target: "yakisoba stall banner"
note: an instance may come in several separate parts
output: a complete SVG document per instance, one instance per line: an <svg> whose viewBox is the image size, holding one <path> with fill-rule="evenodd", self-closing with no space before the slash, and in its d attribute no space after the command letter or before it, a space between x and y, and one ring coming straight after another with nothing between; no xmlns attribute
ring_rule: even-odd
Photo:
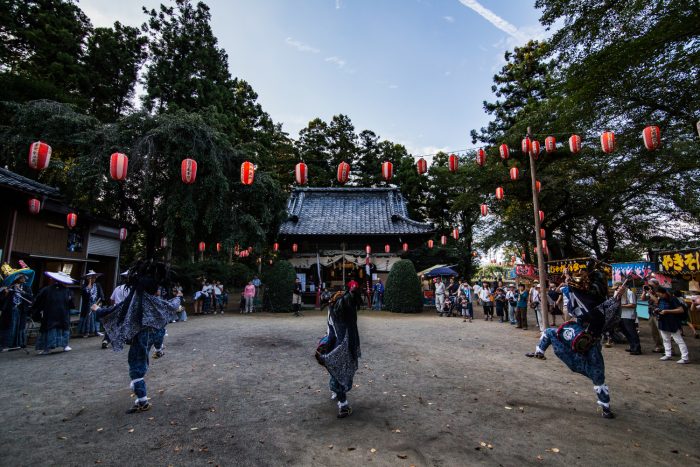
<svg viewBox="0 0 700 467"><path fill-rule="evenodd" d="M563 275L565 268L571 274L575 275L579 272L587 269L587 264L590 260L590 258L578 258L574 259L566 259L546 262L547 274L552 276ZM612 266L606 263L598 262L599 266L608 277L612 277Z"/></svg>
<svg viewBox="0 0 700 467"><path fill-rule="evenodd" d="M691 250L685 250L662 252L658 252L657 266L657 270L661 273L669 275L688 275L700 272L699 262L700 258L700 249L693 249Z"/></svg>

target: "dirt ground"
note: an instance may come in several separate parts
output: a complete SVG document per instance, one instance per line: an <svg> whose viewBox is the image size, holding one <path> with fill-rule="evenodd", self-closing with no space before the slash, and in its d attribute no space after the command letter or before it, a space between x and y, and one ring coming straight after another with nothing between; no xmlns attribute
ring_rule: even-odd
<svg viewBox="0 0 700 467"><path fill-rule="evenodd" d="M207 316L169 325L165 358L153 361L146 379L153 406L152 411L128 416L124 412L131 404L126 352L101 351L98 338L72 340L72 352L41 357L16 351L0 355L2 381L0 455L1 465L176 465L389 465L393 466L540 465L700 465L700 366L660 362L652 352L647 324L642 325L643 356L629 356L620 345L604 351L616 420L604 420L597 411L591 381L570 372L550 351L548 361L535 361L522 356L535 347L539 332L518 330L508 324L435 317L434 313L407 315L362 311L359 319L363 356L349 400L355 411L350 418L339 420L327 386L327 374L311 357L317 341L325 332L323 312L307 312L303 318L270 314ZM700 362L700 340L688 339L692 358Z"/></svg>

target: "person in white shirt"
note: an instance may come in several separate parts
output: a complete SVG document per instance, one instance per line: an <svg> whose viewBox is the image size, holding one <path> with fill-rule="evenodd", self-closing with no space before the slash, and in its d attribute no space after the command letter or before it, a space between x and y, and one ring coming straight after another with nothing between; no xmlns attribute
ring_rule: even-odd
<svg viewBox="0 0 700 467"><path fill-rule="evenodd" d="M215 281L212 287L214 295L214 314L216 314L216 308L217 306L221 314L224 314L223 305L223 296L222 298L223 285L219 281Z"/></svg>
<svg viewBox="0 0 700 467"><path fill-rule="evenodd" d="M621 298L621 329L629 344L628 352L632 355L641 355L641 348L639 336L636 327L636 295L621 282L615 282L616 290L614 296Z"/></svg>
<svg viewBox="0 0 700 467"><path fill-rule="evenodd" d="M517 293L515 289L515 284L510 284L506 293L506 300L508 308L508 317L511 325L516 325L517 323L515 317L516 308L517 300Z"/></svg>
<svg viewBox="0 0 700 467"><path fill-rule="evenodd" d="M479 292L479 297L481 301L486 321L493 320L493 297L488 287L482 287Z"/></svg>
<svg viewBox="0 0 700 467"><path fill-rule="evenodd" d="M443 310L445 302L445 295L446 291L444 283L442 281L441 277L437 276L435 284L435 305L438 313L443 313Z"/></svg>
<svg viewBox="0 0 700 467"><path fill-rule="evenodd" d="M535 312L538 327L542 332L545 330L544 323L541 311L540 296L540 287L539 283L535 283L535 284L530 290L529 298L530 306Z"/></svg>

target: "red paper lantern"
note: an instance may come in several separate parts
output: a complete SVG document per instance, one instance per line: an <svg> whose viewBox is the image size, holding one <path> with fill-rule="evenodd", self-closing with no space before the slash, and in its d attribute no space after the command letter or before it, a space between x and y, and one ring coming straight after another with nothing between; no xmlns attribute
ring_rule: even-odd
<svg viewBox="0 0 700 467"><path fill-rule="evenodd" d="M249 256L249 254L248 250L243 250L239 253L239 257L244 258Z"/></svg>
<svg viewBox="0 0 700 467"><path fill-rule="evenodd" d="M295 176L297 184L301 185L305 185L308 181L308 169L307 165L303 162L296 163L295 172Z"/></svg>
<svg viewBox="0 0 700 467"><path fill-rule="evenodd" d="M274 244L273 242L273 251L276 252L279 250L279 243L275 242Z"/></svg>
<svg viewBox="0 0 700 467"><path fill-rule="evenodd" d="M509 146L508 148L507 144L501 144L499 147L499 149L500 157L504 160L508 159L509 157Z"/></svg>
<svg viewBox="0 0 700 467"><path fill-rule="evenodd" d="M393 165L390 161L386 161L381 164L382 176L387 182L390 181L393 175Z"/></svg>
<svg viewBox="0 0 700 467"><path fill-rule="evenodd" d="M127 236L127 232L128 233L126 228L120 228L119 235L120 242L126 240Z"/></svg>
<svg viewBox="0 0 700 467"><path fill-rule="evenodd" d="M342 161L338 166L337 171L337 179L340 184L344 184L348 181L349 177L350 169L350 165L346 162Z"/></svg>
<svg viewBox="0 0 700 467"><path fill-rule="evenodd" d="M417 171L419 175L421 175L427 172L427 163L425 159L424 158L420 158L417 162L416 167L417 165Z"/></svg>
<svg viewBox="0 0 700 467"><path fill-rule="evenodd" d="M367 255L371 254L371 247L370 245L366 245L365 247L365 251Z"/></svg>
<svg viewBox="0 0 700 467"><path fill-rule="evenodd" d="M432 249L434 245L434 241L431 239L429 240L428 240L427 244L429 249Z"/></svg>
<svg viewBox="0 0 700 467"><path fill-rule="evenodd" d="M447 237L446 235L442 235L441 238L441 245L444 246L447 244Z"/></svg>
<svg viewBox="0 0 700 467"><path fill-rule="evenodd" d="M540 222L543 222L544 220L544 216L545 218L544 212L540 210L539 212L539 216Z"/></svg>
<svg viewBox="0 0 700 467"><path fill-rule="evenodd" d="M403 243L402 248L404 252L407 252L409 247L408 243Z"/></svg>
<svg viewBox="0 0 700 467"><path fill-rule="evenodd" d="M457 172L459 163L459 158L455 154L451 154L448 161L449 163L449 169L452 173Z"/></svg>
<svg viewBox="0 0 700 467"><path fill-rule="evenodd" d="M556 138L553 136L549 136L545 138L545 149L547 153L551 153L556 152Z"/></svg>
<svg viewBox="0 0 700 467"><path fill-rule="evenodd" d="M653 151L659 148L661 143L661 137L660 128L657 126L647 126L643 131L642 135L644 144L646 149L650 151Z"/></svg>
<svg viewBox="0 0 700 467"><path fill-rule="evenodd" d="M496 197L498 200L502 200L504 197L504 189L501 187L497 187L495 193Z"/></svg>
<svg viewBox="0 0 700 467"><path fill-rule="evenodd" d="M33 169L38 170L42 170L48 167L52 151L51 146L38 140L30 145L28 157L28 165Z"/></svg>
<svg viewBox="0 0 700 467"><path fill-rule="evenodd" d="M391 249L389 244L386 244L384 248L385 253L390 253Z"/></svg>
<svg viewBox="0 0 700 467"><path fill-rule="evenodd" d="M510 179L513 181L515 181L519 179L519 169L516 167L514 167L509 170L510 175Z"/></svg>
<svg viewBox="0 0 700 467"><path fill-rule="evenodd" d="M28 208L30 213L33 214L37 214L40 212L41 208L41 204L40 200L33 198L28 200Z"/></svg>
<svg viewBox="0 0 700 467"><path fill-rule="evenodd" d="M581 140L580 136L573 134L569 139L569 148L571 153L576 154L580 152L581 150Z"/></svg>
<svg viewBox="0 0 700 467"><path fill-rule="evenodd" d="M540 154L541 150L541 146L539 141L535 140L533 140L531 144L531 147L530 152L535 160L537 160Z"/></svg>
<svg viewBox="0 0 700 467"><path fill-rule="evenodd" d="M241 183L245 185L249 185L253 184L255 172L255 168L254 164L248 161L244 161L241 165Z"/></svg>
<svg viewBox="0 0 700 467"><path fill-rule="evenodd" d="M479 148L476 153L476 162L479 166L483 167L485 164L486 160L486 156L485 151L483 148Z"/></svg>
<svg viewBox="0 0 700 467"><path fill-rule="evenodd" d="M541 240L541 241L543 249L544 252L547 248L547 241L544 239Z"/></svg>
<svg viewBox="0 0 700 467"><path fill-rule="evenodd" d="M295 242L293 245L292 243L292 250L295 254L298 250L298 246Z"/></svg>
<svg viewBox="0 0 700 467"><path fill-rule="evenodd" d="M472 257L477 257L478 255L479 254L475 251L472 251Z"/></svg>
<svg viewBox="0 0 700 467"><path fill-rule="evenodd" d="M221 243L216 243L216 249L217 253L220 253L222 248L222 247Z"/></svg>
<svg viewBox="0 0 700 467"><path fill-rule="evenodd" d="M607 131L602 133L600 138L601 142L601 146L604 153L612 153L615 149L615 136L613 132Z"/></svg>
<svg viewBox="0 0 700 467"><path fill-rule="evenodd" d="M485 204L481 204L480 209L481 215L483 216L487 216L488 214L488 206Z"/></svg>
<svg viewBox="0 0 700 467"><path fill-rule="evenodd" d="M77 221L78 217L77 214L70 212L72 213L67 214L66 221L67 226L71 229L75 227L77 225Z"/></svg>
<svg viewBox="0 0 700 467"><path fill-rule="evenodd" d="M521 152L528 155L531 149L531 141L529 137L527 137L521 140Z"/></svg>
<svg viewBox="0 0 700 467"><path fill-rule="evenodd" d="M160 240L160 247L163 248L167 248L168 244L168 240L167 237L162 237Z"/></svg>
<svg viewBox="0 0 700 467"><path fill-rule="evenodd" d="M452 236L454 240L458 240L459 238L459 229L457 228L453 228L452 232Z"/></svg>
<svg viewBox="0 0 700 467"><path fill-rule="evenodd" d="M545 239L546 237L546 233L545 229L540 229L540 235L541 239Z"/></svg>
<svg viewBox="0 0 700 467"><path fill-rule="evenodd" d="M184 184L192 184L196 181L197 167L197 163L195 160L187 158L182 161L181 166L181 178Z"/></svg>
<svg viewBox="0 0 700 467"><path fill-rule="evenodd" d="M198 247L198 251L200 252L204 252L206 248L206 243L204 242L199 242Z"/></svg>
<svg viewBox="0 0 700 467"><path fill-rule="evenodd" d="M110 157L110 174L111 178L118 181L122 181L126 179L127 175L128 167L128 158L125 154L119 153L113 153Z"/></svg>
<svg viewBox="0 0 700 467"><path fill-rule="evenodd" d="M253 252L253 247L251 246L250 245L247 249L248 252L251 253Z"/></svg>
<svg viewBox="0 0 700 467"><path fill-rule="evenodd" d="M541 189L541 182L538 180L536 180L535 183L535 188L537 193L540 193Z"/></svg>

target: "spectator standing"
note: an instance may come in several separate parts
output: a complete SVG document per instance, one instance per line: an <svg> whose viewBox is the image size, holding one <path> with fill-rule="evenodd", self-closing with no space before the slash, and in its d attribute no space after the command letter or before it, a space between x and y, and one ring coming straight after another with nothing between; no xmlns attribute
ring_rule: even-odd
<svg viewBox="0 0 700 467"><path fill-rule="evenodd" d="M640 299L643 301L648 301L649 311L649 323L653 340L655 344L654 353L659 353L663 352L662 348L663 344L663 340L659 331L658 322L658 316L656 312L657 308L658 300L657 292L660 287L659 281L655 278L650 278L647 285L643 286L643 291Z"/></svg>
<svg viewBox="0 0 700 467"><path fill-rule="evenodd" d="M257 306L261 305L260 304L260 300L261 290L262 283L260 279L257 275L254 275L252 282L255 287L256 292L254 305Z"/></svg>
<svg viewBox="0 0 700 467"><path fill-rule="evenodd" d="M537 325L540 331L544 331L544 327L541 312L540 302L541 298L540 291L540 285L537 281L530 290L529 297L529 304L535 313Z"/></svg>
<svg viewBox="0 0 700 467"><path fill-rule="evenodd" d="M516 296L516 328L528 329L527 315L527 311L529 303L528 297L529 295L524 284L520 283L518 287L518 292Z"/></svg>
<svg viewBox="0 0 700 467"><path fill-rule="evenodd" d="M479 293L479 297L482 303L483 308L486 321L493 320L493 296L490 290L487 282L484 282L482 287Z"/></svg>
<svg viewBox="0 0 700 467"><path fill-rule="evenodd" d="M506 293L506 300L508 308L508 317L511 325L516 325L517 323L516 318L515 320L517 301L516 297L517 293L514 283L508 286L508 290Z"/></svg>
<svg viewBox="0 0 700 467"><path fill-rule="evenodd" d="M302 299L302 295L303 291L300 279L296 277L293 292L293 300L292 302L293 306L294 316L299 317L301 316Z"/></svg>
<svg viewBox="0 0 700 467"><path fill-rule="evenodd" d="M506 297L504 292L502 288L498 287L496 290L494 297L495 306L496 310L496 314L499 318L499 322L503 323L507 320L504 318L506 311Z"/></svg>
<svg viewBox="0 0 700 467"><path fill-rule="evenodd" d="M548 301L548 308L552 316L552 326L556 326L556 317L563 314L563 313L560 307L561 299L561 293L555 283L550 283L547 293Z"/></svg>
<svg viewBox="0 0 700 467"><path fill-rule="evenodd" d="M216 304L216 308L214 310L215 315L217 308L221 314L224 314L223 303L223 287L220 281L216 280L212 286L214 295L214 303Z"/></svg>
<svg viewBox="0 0 700 467"><path fill-rule="evenodd" d="M381 312L383 305L383 300L384 286L381 279L377 279L377 281L373 287L373 309Z"/></svg>
<svg viewBox="0 0 700 467"><path fill-rule="evenodd" d="M445 285L442 281L441 277L438 276L435 281L435 304L437 311L439 314L443 313L443 310L445 302L445 298L446 290Z"/></svg>
<svg viewBox="0 0 700 467"><path fill-rule="evenodd" d="M255 291L255 287L250 280L245 287L243 293L245 300L245 313L248 314L253 312L254 306Z"/></svg>
<svg viewBox="0 0 700 467"><path fill-rule="evenodd" d="M636 321L637 317L636 308L636 298L635 294L620 282L616 282L616 286L615 297L620 297L621 303L621 329L627 340L629 345L628 351L632 355L641 355L641 348L639 336L636 327Z"/></svg>
<svg viewBox="0 0 700 467"><path fill-rule="evenodd" d="M473 304L472 306L473 294L472 289L468 282L465 279L460 286L460 290L459 294L461 302L461 306L463 319L463 322L466 322L468 318L471 323L473 319Z"/></svg>
<svg viewBox="0 0 700 467"><path fill-rule="evenodd" d="M658 325L663 342L665 354L660 360L665 361L672 359L672 347L671 338L675 341L678 346L681 353L681 359L676 363L685 364L689 363L689 354L688 349L680 332L684 310L679 301L676 297L672 296L668 289L660 287L657 291L658 299L657 305Z"/></svg>

